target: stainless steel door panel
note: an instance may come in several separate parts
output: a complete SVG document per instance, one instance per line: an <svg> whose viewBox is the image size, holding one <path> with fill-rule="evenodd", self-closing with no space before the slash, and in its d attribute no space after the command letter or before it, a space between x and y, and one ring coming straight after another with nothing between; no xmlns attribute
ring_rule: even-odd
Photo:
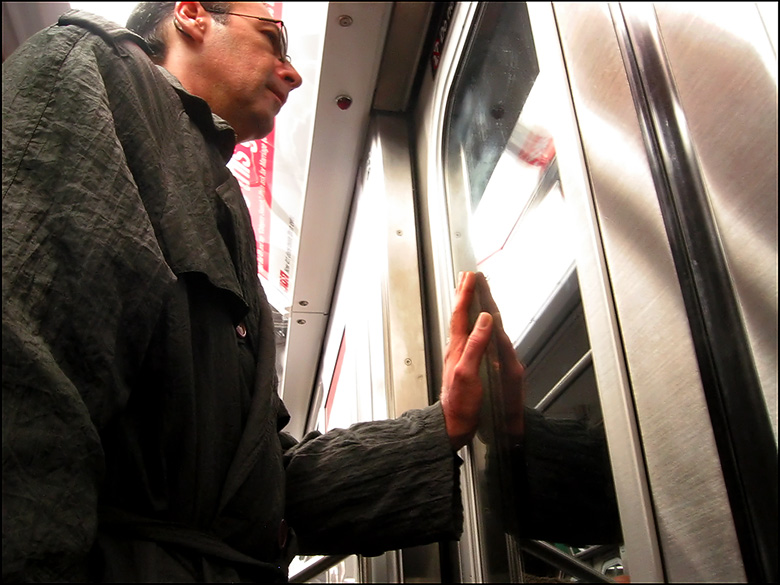
<svg viewBox="0 0 780 585"><path fill-rule="evenodd" d="M765 473L777 465L777 444L765 398L774 392L762 386L756 366L757 348L750 340L741 299L735 285L736 273L722 231L733 232L739 218L716 214L718 200L724 201L723 193L715 197L709 188L726 186L708 184L697 147L704 147L712 161L713 153L726 154L718 163L730 169L733 190L725 199L763 209L762 201L751 201L750 192L776 182L776 160L735 156L729 141L718 134L693 136L688 118L706 120L725 105L730 107L719 114L738 120L738 126L762 128L752 137L757 138L756 152L776 151L776 127L763 128L767 117L776 119L767 105L776 101L775 76L764 65L769 50L764 28L753 5L719 5L696 15L689 8L666 18L673 26L663 29L652 6L624 5L615 23L629 77L651 160L659 199L683 293L732 512L748 580L773 581L777 579L777 476ZM717 79L718 85L688 84L684 101L676 78L687 80L696 78ZM730 63L735 52L751 76L753 88L742 85L741 68ZM764 290L755 291L776 305L776 285L770 281ZM768 327L769 337L776 336L776 309ZM761 258L762 265L776 267L776 257ZM687 47L687 51L669 52L667 45ZM776 231L765 235L776 245ZM772 317L771 304L763 318ZM760 278L750 284L760 286Z"/></svg>
<svg viewBox="0 0 780 585"><path fill-rule="evenodd" d="M602 5L555 5L589 173L626 356L656 514L666 575L670 581L745 580L739 549L685 309L643 141L642 134L609 11Z"/></svg>
<svg viewBox="0 0 780 585"><path fill-rule="evenodd" d="M777 200L777 60L758 11L748 10L744 4L720 3L704 7L685 3L663 3L655 8L669 62L708 194L746 327L777 443L778 299L777 244L778 229Z"/></svg>
<svg viewBox="0 0 780 585"><path fill-rule="evenodd" d="M571 92L557 34L555 18L561 19L559 7L555 13L547 3L531 3L529 7L535 34L541 68L554 72L555 85L550 97L555 103L550 106L560 113L552 130L560 166L561 180L578 231L577 260L578 276L587 323L612 463L625 544L624 562L631 579L640 582L658 582L664 580L642 450L635 419L633 399L604 254L604 250L589 182L576 116L571 101ZM602 62L607 70L603 74L608 78L621 75L622 65L613 61L609 62L601 52L608 49L599 44L588 47L594 60ZM615 155L621 156L621 167L630 169L631 152L625 152L631 145L621 144ZM603 22L608 13L595 7L598 20ZM590 81L593 88L602 82L598 77ZM611 223L620 221L614 217L605 219ZM609 29L596 29L609 36ZM635 148L642 157L641 145Z"/></svg>

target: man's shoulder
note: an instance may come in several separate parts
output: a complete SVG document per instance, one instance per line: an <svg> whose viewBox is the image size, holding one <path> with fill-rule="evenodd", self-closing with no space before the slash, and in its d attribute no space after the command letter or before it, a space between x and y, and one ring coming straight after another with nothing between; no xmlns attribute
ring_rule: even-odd
<svg viewBox="0 0 780 585"><path fill-rule="evenodd" d="M101 16L83 10L70 10L61 15L55 27L74 27L95 35L115 47L121 47L124 41L129 41L141 47L147 53L151 53L145 40L135 33Z"/></svg>
<svg viewBox="0 0 780 585"><path fill-rule="evenodd" d="M67 77L63 68L68 63L73 64L76 71L96 68L100 62L110 69L112 62L122 60L128 63L144 63L146 69L153 69L151 61L147 56L148 46L140 36L102 17L81 10L69 10L62 15L56 23L36 33L12 53L3 64L4 102L6 90L29 83L38 85Z"/></svg>

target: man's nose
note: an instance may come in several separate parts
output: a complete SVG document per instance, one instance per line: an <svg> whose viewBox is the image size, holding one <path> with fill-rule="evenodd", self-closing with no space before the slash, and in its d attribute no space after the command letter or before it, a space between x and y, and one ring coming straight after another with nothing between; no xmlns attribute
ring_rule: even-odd
<svg viewBox="0 0 780 585"><path fill-rule="evenodd" d="M282 68L279 70L279 74L283 79L286 82L291 86L291 90L299 87L302 83L302 77L295 68L288 60L282 64Z"/></svg>

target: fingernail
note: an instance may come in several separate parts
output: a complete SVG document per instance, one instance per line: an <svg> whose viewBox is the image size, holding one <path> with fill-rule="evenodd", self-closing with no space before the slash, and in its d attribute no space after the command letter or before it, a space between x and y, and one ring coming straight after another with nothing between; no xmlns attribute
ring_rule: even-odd
<svg viewBox="0 0 780 585"><path fill-rule="evenodd" d="M488 327L491 319L489 313L481 313L478 318L476 324L477 328L483 329Z"/></svg>

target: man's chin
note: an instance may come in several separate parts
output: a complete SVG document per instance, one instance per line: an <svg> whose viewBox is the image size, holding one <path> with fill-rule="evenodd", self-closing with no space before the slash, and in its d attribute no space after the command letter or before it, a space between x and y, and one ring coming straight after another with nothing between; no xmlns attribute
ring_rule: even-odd
<svg viewBox="0 0 780 585"><path fill-rule="evenodd" d="M239 143L247 142L264 138L272 132L274 128L274 118L271 118L270 122L266 121L249 128L244 132L239 133L237 136Z"/></svg>

